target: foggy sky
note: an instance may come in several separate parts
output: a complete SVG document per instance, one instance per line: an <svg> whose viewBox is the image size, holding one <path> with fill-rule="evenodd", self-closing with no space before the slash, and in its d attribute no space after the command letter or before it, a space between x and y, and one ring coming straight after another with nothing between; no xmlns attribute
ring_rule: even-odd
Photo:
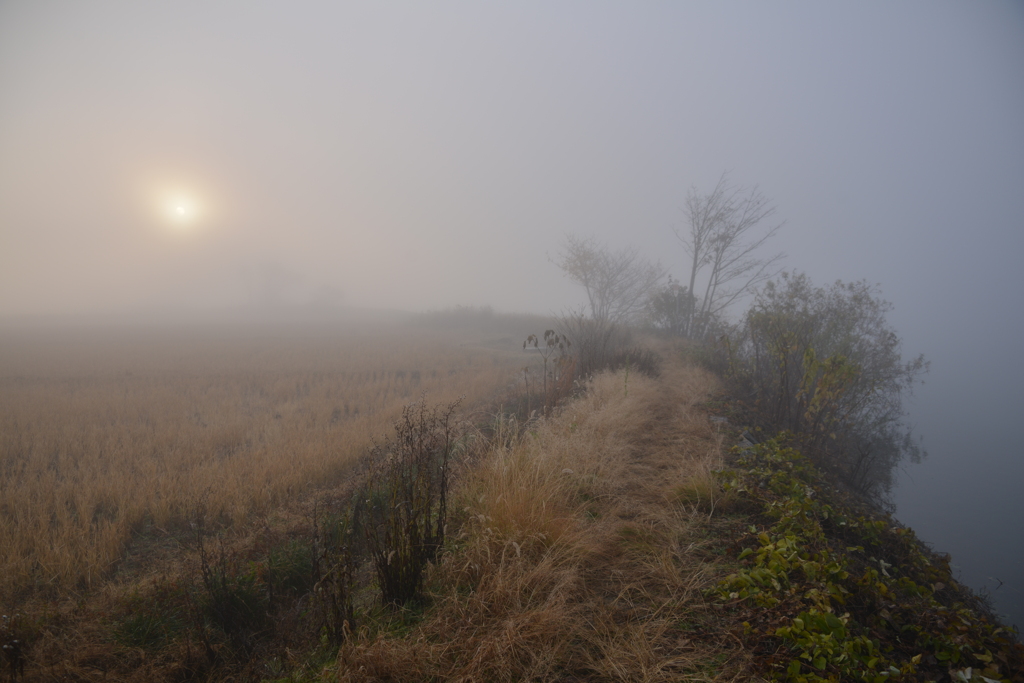
<svg viewBox="0 0 1024 683"><path fill-rule="evenodd" d="M566 231L599 236L614 246L633 243L685 280L684 254L671 229L683 223L681 208L688 187L708 189L725 169L739 185L759 185L787 222L775 245L817 281L864 278L879 283L900 309L928 321L981 304L995 323L1020 307L1001 297L1024 290L1024 270L1015 264L1023 242L1024 210L1015 195L1024 185L1024 11L1019 4L750 5L542 3L498 7L469 3L417 6L288 4L7 2L0 12L0 314L139 309L173 304L206 307L246 303L252 296L254 272L277 269L294 280L279 296L302 300L322 286L333 287L352 305L419 309L462 304L490 304L502 310L558 311L583 300L548 261ZM176 234L163 224L154 195L164 186L190 192L205 209L190 234Z"/></svg>
<svg viewBox="0 0 1024 683"><path fill-rule="evenodd" d="M1018 352L1024 330L1024 4L1007 2L795 3L458 3L42 2L13 0L0 4L0 319L26 315L119 313L313 302L415 310L484 303L505 311L557 312L585 301L550 262L565 232L596 236L612 246L635 245L685 281L685 254L673 235L688 188L710 189L723 170L739 185L758 185L786 222L773 245L817 283L862 279L881 284L908 355L924 351L934 365L918 404L918 424L994 430L1019 421L1024 366ZM184 195L199 208L194 224L179 230L164 215L168 193ZM955 395L998 399L940 408L936 397Z"/></svg>

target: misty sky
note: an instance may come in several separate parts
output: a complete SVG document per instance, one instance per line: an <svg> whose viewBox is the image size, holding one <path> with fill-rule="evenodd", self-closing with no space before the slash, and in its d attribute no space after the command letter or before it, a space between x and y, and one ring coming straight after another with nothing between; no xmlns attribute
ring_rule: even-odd
<svg viewBox="0 0 1024 683"><path fill-rule="evenodd" d="M986 335L1006 328L1024 289L1024 269L1018 265L1024 233L1024 6L1015 3L876 3L845 6L665 3L410 4L4 2L0 12L0 315L245 304L262 295L300 303L331 292L351 305L420 309L462 304L490 304L502 310L557 311L583 300L548 260L566 231L601 237L614 247L632 242L685 279L684 253L672 233L688 187L708 189L725 169L739 185L759 185L787 222L775 245L817 281L864 278L879 283L901 310L937 326L981 324ZM183 230L163 216L169 194L184 197L200 213Z"/></svg>
<svg viewBox="0 0 1024 683"><path fill-rule="evenodd" d="M817 283L863 278L881 285L908 354L924 352L934 364L919 405L921 429L961 422L964 430L1018 425L1021 408L1024 268L1024 4L1018 2L718 3L444 3L58 2L8 0L0 4L0 316L118 313L314 302L416 310L483 303L508 311L556 312L584 301L550 262L565 232L596 236L612 246L635 245L685 280L685 254L671 231L685 222L681 209L688 187L708 190L727 169L736 185L758 185L786 222L773 245ZM937 397L954 395L964 404L939 406Z"/></svg>

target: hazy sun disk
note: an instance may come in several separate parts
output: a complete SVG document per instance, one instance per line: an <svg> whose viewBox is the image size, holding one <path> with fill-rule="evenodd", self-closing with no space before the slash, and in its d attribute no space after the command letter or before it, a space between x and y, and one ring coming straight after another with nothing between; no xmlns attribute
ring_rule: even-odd
<svg viewBox="0 0 1024 683"><path fill-rule="evenodd" d="M184 228L193 226L201 214L199 203L188 195L176 194L163 198L163 214L173 227Z"/></svg>

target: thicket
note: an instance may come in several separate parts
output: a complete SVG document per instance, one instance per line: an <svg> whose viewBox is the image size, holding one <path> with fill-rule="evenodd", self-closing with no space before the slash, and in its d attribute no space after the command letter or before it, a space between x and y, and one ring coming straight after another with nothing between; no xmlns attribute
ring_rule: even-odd
<svg viewBox="0 0 1024 683"><path fill-rule="evenodd" d="M751 410L750 420L767 436L783 431L792 432L802 452L852 489L882 504L890 491L896 466L905 458L917 461L923 453L909 435L903 401L929 367L922 355L905 362L902 357L900 339L885 319L892 306L881 298L876 289L865 282L837 283L827 287L815 287L806 275L785 273L767 284L757 294L741 325L718 340L715 348L705 350L705 357L725 373Z"/></svg>
<svg viewBox="0 0 1024 683"><path fill-rule="evenodd" d="M451 459L458 438L454 415L459 402L429 409L423 400L406 407L396 424L394 437L374 447L370 457L374 461L364 491L367 519L363 522L368 548L384 605L403 606L421 594L424 570L436 557L444 543L447 526Z"/></svg>

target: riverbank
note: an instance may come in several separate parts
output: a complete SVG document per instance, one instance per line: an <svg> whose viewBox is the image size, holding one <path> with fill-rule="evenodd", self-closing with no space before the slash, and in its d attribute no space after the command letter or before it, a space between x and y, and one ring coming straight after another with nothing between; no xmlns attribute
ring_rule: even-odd
<svg viewBox="0 0 1024 683"><path fill-rule="evenodd" d="M723 419L730 406L715 401L715 379L694 368L670 363L661 379L629 382L623 374L600 377L585 397L571 404L529 438L527 452L501 453L483 467L483 479L466 490L468 522L463 528L463 546L449 554L433 575L430 604L397 634L367 629L342 647L337 662L317 676L325 680L724 680L1024 680L1024 649L949 572L949 559L929 553L911 532L834 488L797 453L774 441L732 456L727 453L740 436ZM520 470L538 478L528 486L515 486ZM612 435L619 441L610 449L597 447ZM567 459L562 453L587 453L587 460ZM522 493L528 492L535 504L522 505ZM578 484L547 488L567 479Z"/></svg>

